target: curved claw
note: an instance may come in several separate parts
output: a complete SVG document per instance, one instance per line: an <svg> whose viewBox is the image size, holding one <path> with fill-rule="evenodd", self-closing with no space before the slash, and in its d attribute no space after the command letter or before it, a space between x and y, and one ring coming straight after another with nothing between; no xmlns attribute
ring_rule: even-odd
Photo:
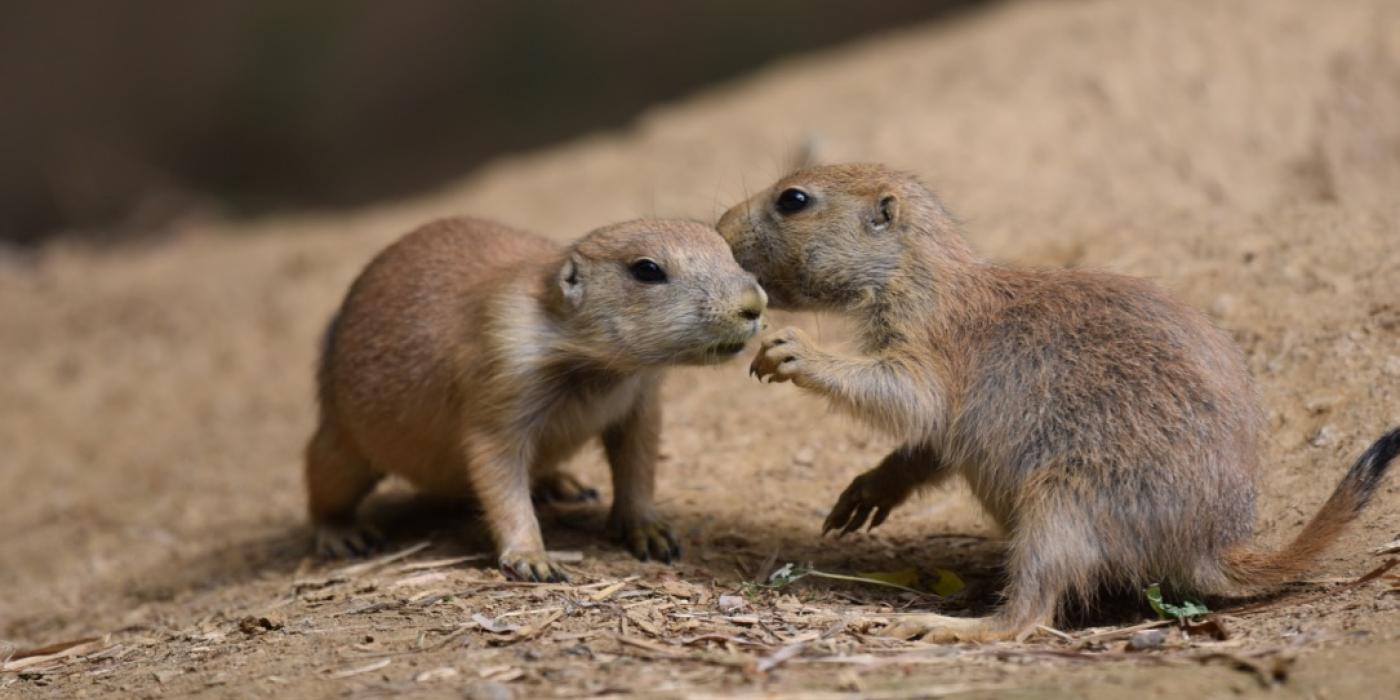
<svg viewBox="0 0 1400 700"><path fill-rule="evenodd" d="M801 374L800 362L803 352L805 336L798 330L791 328L785 328L760 341L760 347L750 365L750 375L766 383L794 381L797 375Z"/></svg>
<svg viewBox="0 0 1400 700"><path fill-rule="evenodd" d="M822 534L825 535L833 530L838 530L838 538L860 529L868 521L870 530L884 523L895 506L902 498L900 494L884 493L873 485L872 471L856 477L842 493L823 524Z"/></svg>
<svg viewBox="0 0 1400 700"><path fill-rule="evenodd" d="M382 549L385 543L385 538L379 531L369 526L347 525L322 525L316 528L316 540L315 547L317 555L324 558L340 559L361 558L369 557Z"/></svg>
<svg viewBox="0 0 1400 700"><path fill-rule="evenodd" d="M620 526L622 538L630 552L641 561L649 561L653 559L669 564L680 558L681 549L669 525L660 520L640 520Z"/></svg>
<svg viewBox="0 0 1400 700"><path fill-rule="evenodd" d="M854 507L843 494L824 521L822 528L822 535L824 536L834 529L842 528L849 519Z"/></svg>
<svg viewBox="0 0 1400 700"><path fill-rule="evenodd" d="M857 508L855 512L838 535L838 538L857 530L866 523L874 506L868 503L861 503Z"/></svg>
<svg viewBox="0 0 1400 700"><path fill-rule="evenodd" d="M568 577L566 573L550 560L544 551L536 552L514 552L501 555L499 562L502 572L509 578L513 580L538 582L547 583L568 581Z"/></svg>

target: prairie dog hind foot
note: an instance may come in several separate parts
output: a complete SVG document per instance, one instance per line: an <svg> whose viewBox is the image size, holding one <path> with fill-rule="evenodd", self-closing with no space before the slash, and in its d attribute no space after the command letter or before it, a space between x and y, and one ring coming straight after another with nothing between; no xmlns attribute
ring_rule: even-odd
<svg viewBox="0 0 1400 700"><path fill-rule="evenodd" d="M572 504L595 503L600 500L599 491L595 488L588 486L572 474L561 471L535 478L532 485L532 500L537 504L545 505L554 504Z"/></svg>

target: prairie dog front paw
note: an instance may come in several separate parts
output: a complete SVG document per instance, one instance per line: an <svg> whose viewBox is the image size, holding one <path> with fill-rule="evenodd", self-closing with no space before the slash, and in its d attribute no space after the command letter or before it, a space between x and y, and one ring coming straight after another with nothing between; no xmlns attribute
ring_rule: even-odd
<svg viewBox="0 0 1400 700"><path fill-rule="evenodd" d="M759 350L750 367L750 374L761 381L776 382L792 381L801 387L810 370L810 362L815 353L814 345L806 334L797 328L787 327L770 334L763 339Z"/></svg>

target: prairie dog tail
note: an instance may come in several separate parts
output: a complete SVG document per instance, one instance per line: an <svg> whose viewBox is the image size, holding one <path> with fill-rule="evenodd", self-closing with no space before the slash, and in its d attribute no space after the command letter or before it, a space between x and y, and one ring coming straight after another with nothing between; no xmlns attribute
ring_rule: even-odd
<svg viewBox="0 0 1400 700"><path fill-rule="evenodd" d="M1226 554L1224 563L1225 573L1236 584L1249 587L1276 585L1288 581L1312 565L1319 555L1334 543L1344 529L1365 507L1394 459L1400 452L1400 428L1393 428L1368 448L1353 465L1322 507L1290 544L1275 552L1262 551L1247 545L1237 547Z"/></svg>

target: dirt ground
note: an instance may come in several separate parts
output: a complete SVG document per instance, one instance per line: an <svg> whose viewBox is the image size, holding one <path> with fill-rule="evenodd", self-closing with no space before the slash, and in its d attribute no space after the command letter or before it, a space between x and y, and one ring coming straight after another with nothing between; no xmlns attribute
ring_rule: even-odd
<svg viewBox="0 0 1400 700"><path fill-rule="evenodd" d="M1128 652L1129 627L1153 618L1142 600L1119 601L1112 611L1017 644L935 645L881 639L857 614L933 607L968 614L994 606L1000 553L994 529L959 486L901 508L880 530L835 541L819 538L820 520L843 487L893 445L790 387L758 385L736 364L674 373L668 384L660 507L682 533L687 556L678 566L636 562L603 536L603 506L544 513L548 546L579 555L571 585L508 584L491 566L484 536L465 505L429 502L391 484L367 507L401 556L356 567L309 559L298 453L313 424L312 365L318 334L356 270L379 248L416 223L464 211L568 237L610 221L654 214L713 220L729 204L776 176L804 152L824 161L881 160L922 174L965 220L971 241L992 258L1029 264L1086 266L1150 277L1215 317L1245 348L1269 419L1259 537L1278 544L1301 527L1359 452L1400 416L1400 4L1378 1L1254 0L1230 3L1019 2L789 63L644 116L633 128L502 161L434 194L371 210L324 212L245 223L191 222L177 239L106 251L59 244L0 263L0 696L376 696L398 691L479 698L624 694L666 697L1214 697L1267 693L1287 697L1382 697L1400 690L1400 587L1394 577L1346 585L1386 561L1373 550L1400 537L1400 479L1390 477L1358 524L1309 576L1257 612L1218 616L1228 638L1172 628L1159 650ZM836 573L949 568L970 584L948 600L812 576L776 590L752 582L789 561ZM838 319L776 315L836 343L843 335ZM588 453L574 467L590 481L607 486L601 457ZM45 656L35 647L95 638Z"/></svg>

